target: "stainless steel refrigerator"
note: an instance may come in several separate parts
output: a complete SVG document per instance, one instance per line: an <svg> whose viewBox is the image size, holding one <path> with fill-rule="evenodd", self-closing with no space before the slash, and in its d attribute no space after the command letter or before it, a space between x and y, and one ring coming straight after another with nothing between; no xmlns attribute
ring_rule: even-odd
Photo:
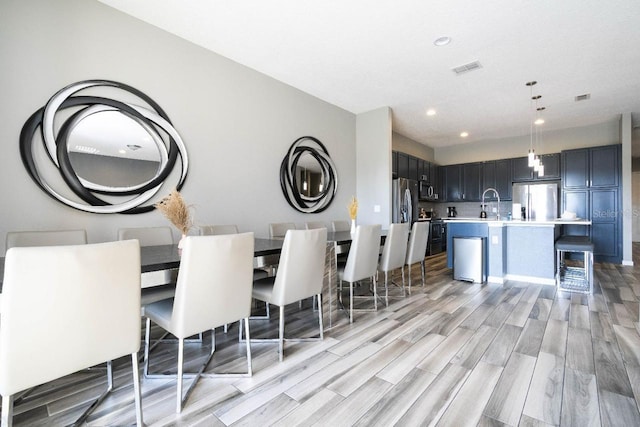
<svg viewBox="0 0 640 427"><path fill-rule="evenodd" d="M517 183L513 184L512 197L512 215L514 219L520 219L522 215L522 208L525 208L526 220L539 221L552 220L558 218L558 183Z"/></svg>
<svg viewBox="0 0 640 427"><path fill-rule="evenodd" d="M418 181L404 178L393 179L392 186L392 223L409 223L411 224L417 220L419 207L418 206Z"/></svg>

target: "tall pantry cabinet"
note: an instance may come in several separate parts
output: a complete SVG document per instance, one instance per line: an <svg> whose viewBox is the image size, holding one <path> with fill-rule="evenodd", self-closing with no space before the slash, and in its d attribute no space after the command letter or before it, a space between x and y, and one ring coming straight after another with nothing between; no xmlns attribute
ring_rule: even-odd
<svg viewBox="0 0 640 427"><path fill-rule="evenodd" d="M621 198L620 184L621 180L621 145L608 145L608 146L562 151L562 210L576 213L579 218L587 219L592 221L592 226L565 226L564 233L574 235L589 235L594 245L594 256L596 261L603 262L621 263L622 255L622 213L620 208Z"/></svg>

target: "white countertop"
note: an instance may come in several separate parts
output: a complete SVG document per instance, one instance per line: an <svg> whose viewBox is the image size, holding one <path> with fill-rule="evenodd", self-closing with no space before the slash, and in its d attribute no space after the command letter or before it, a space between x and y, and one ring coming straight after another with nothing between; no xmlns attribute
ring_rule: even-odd
<svg viewBox="0 0 640 427"><path fill-rule="evenodd" d="M574 220L570 220L559 218L554 220L538 221L525 220L515 219L511 220L503 219L498 220L489 218L485 219L474 217L454 217L452 218L448 217L442 219L446 222L456 222L479 223L486 223L492 226L544 226L567 225L591 225L591 221L579 218Z"/></svg>

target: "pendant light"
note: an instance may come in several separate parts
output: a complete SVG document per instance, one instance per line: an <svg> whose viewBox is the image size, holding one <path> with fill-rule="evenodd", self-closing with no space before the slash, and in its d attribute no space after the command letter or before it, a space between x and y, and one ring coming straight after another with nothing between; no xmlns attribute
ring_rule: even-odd
<svg viewBox="0 0 640 427"><path fill-rule="evenodd" d="M542 136L542 130L540 127L544 124L544 120L539 116L540 112L545 110L545 107L538 107L537 100L536 101L536 106L537 118L535 123L536 125L536 144L539 148L541 146ZM539 177L544 177L544 166L540 158L538 157L539 161L537 171ZM539 95L537 99L542 98Z"/></svg>
<svg viewBox="0 0 640 427"><path fill-rule="evenodd" d="M530 145L528 155L528 167L534 167L535 161L535 154L533 146L534 131L533 124L534 119L533 102L533 86L537 84L537 81L530 81L525 84L530 88L530 107L531 111L530 124Z"/></svg>

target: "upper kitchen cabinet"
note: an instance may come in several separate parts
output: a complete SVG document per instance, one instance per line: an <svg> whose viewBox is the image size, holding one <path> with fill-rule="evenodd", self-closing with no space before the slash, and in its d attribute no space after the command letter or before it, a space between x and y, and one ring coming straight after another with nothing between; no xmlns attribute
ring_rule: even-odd
<svg viewBox="0 0 640 427"><path fill-rule="evenodd" d="M397 161L398 165L397 168L398 174L397 174L399 178L409 178L409 155L399 152L397 154Z"/></svg>
<svg viewBox="0 0 640 427"><path fill-rule="evenodd" d="M482 192L481 185L482 187L482 163L470 163L462 165L462 199L465 201L480 201Z"/></svg>
<svg viewBox="0 0 640 427"><path fill-rule="evenodd" d="M482 170L482 182L481 189L483 192L488 188L494 188L498 191L501 201L510 200L512 199L512 159L502 159L504 160L488 161L483 163ZM494 193L491 192L486 195L485 200L493 201L497 200Z"/></svg>
<svg viewBox="0 0 640 427"><path fill-rule="evenodd" d="M408 170L408 174L407 178L410 179L415 180L419 180L419 164L420 160L419 159L412 156L409 156L408 160L409 164Z"/></svg>
<svg viewBox="0 0 640 427"><path fill-rule="evenodd" d="M442 175L443 187L443 199L448 202L457 201L463 201L462 192L461 177L462 165L448 165L441 168L443 171Z"/></svg>
<svg viewBox="0 0 640 427"><path fill-rule="evenodd" d="M556 153L552 154L547 154L539 156L544 167L544 176L539 176L532 167L528 166L528 157L521 157L512 159L512 182L533 181L556 180L561 178L560 169L560 153Z"/></svg>
<svg viewBox="0 0 640 427"><path fill-rule="evenodd" d="M450 202L457 201L466 201L464 202L478 201L481 199L482 163L471 163L467 164L449 165L440 168L445 171L442 175L444 182L444 201Z"/></svg>
<svg viewBox="0 0 640 427"><path fill-rule="evenodd" d="M398 178L398 154L396 151L392 151L392 179L394 179Z"/></svg>
<svg viewBox="0 0 640 427"><path fill-rule="evenodd" d="M567 189L578 188L592 188L615 187L619 186L620 166L620 145L610 145L608 146L564 151L562 154L562 176L563 188Z"/></svg>

